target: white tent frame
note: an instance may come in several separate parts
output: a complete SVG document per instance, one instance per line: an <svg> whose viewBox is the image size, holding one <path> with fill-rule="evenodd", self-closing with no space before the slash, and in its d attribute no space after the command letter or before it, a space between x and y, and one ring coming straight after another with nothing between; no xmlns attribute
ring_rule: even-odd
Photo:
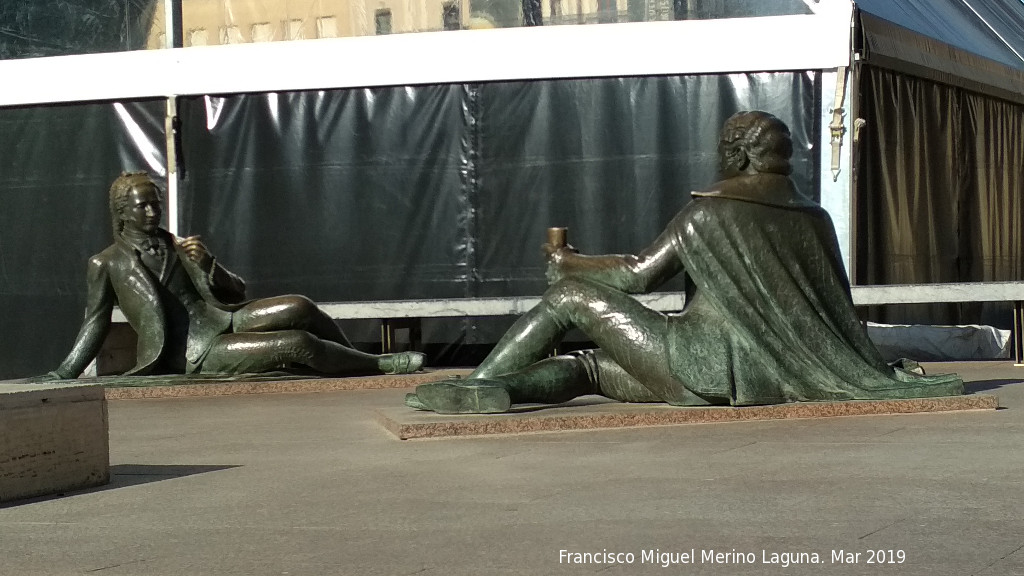
<svg viewBox="0 0 1024 576"><path fill-rule="evenodd" d="M821 201L835 222L845 263L850 268L852 223L849 137L845 138L841 156L842 176L834 182L831 168L830 124L839 72L845 76L851 61L852 3L848 0L806 0L814 14L745 18L454 31L137 51L0 61L0 75L6 87L0 93L0 107L166 97L171 117L176 96L499 81L634 76L820 70L822 74L821 145ZM176 232L178 221L173 156L169 154L168 201L169 228ZM173 11L168 9L167 39L175 37ZM531 54L560 54L560 58L524 58L524 45ZM143 76L126 72L140 70L160 72ZM849 135L849 115L844 115L845 133Z"/></svg>

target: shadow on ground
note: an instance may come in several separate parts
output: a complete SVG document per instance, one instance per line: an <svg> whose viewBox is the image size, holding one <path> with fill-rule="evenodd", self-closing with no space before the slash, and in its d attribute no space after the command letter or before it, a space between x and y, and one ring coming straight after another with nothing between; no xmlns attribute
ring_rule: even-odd
<svg viewBox="0 0 1024 576"><path fill-rule="evenodd" d="M110 471L111 480L108 484L91 488L13 501L0 504L0 509L18 506L78 495L94 493L137 485L240 467L236 465L163 465L123 464L111 466Z"/></svg>
<svg viewBox="0 0 1024 576"><path fill-rule="evenodd" d="M965 383L965 393L975 393L998 389L1008 385L1016 384L1020 384L1022 380L1016 379L993 379L991 380L981 380Z"/></svg>

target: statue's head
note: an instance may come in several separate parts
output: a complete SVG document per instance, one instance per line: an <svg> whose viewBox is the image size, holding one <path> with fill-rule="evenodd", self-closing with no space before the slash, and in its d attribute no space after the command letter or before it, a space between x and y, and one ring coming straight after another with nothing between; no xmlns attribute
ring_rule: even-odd
<svg viewBox="0 0 1024 576"><path fill-rule="evenodd" d="M162 196L157 185L146 172L124 172L114 181L109 190L109 208L115 237L119 236L127 225L149 233L154 232L159 225L162 212L161 208Z"/></svg>
<svg viewBox="0 0 1024 576"><path fill-rule="evenodd" d="M742 174L769 173L788 175L793 171L790 161L793 150L790 132L787 126L775 116L761 111L743 111L735 114L727 120L722 130L718 147L722 176L728 179Z"/></svg>

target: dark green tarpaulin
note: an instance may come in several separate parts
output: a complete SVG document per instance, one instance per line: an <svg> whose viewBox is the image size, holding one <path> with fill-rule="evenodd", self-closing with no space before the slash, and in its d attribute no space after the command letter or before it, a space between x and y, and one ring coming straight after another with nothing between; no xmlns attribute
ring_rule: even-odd
<svg viewBox="0 0 1024 576"><path fill-rule="evenodd" d="M739 109L765 109L777 114L792 127L799 159L795 176L806 190L816 190L818 74L790 72L383 88L186 98L181 101L181 234L201 234L224 263L247 279L253 296L300 292L320 301L539 294L545 285L540 247L548 225L570 226L570 240L588 252L628 252L646 245L687 201L689 191L713 181L717 136L724 119ZM51 370L67 352L82 316L85 260L110 242L106 189L121 169L163 169L162 102L128 105L108 104L0 110L0 202L5 206L0 229L0 260L6 267L0 282L0 377L21 376ZM424 326L424 338L432 347L452 343L448 350L428 349L439 362L473 362L460 354L465 345L493 343L506 326L500 321L438 321ZM376 342L378 327L369 322L346 329L359 342Z"/></svg>

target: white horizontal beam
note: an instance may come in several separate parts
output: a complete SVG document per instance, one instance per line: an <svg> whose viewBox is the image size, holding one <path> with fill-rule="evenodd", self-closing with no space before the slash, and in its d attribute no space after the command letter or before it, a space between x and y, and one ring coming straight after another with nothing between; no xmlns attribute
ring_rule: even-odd
<svg viewBox="0 0 1024 576"><path fill-rule="evenodd" d="M473 298L325 303L318 305L331 317L339 319L363 319L496 316L521 315L539 303L540 297ZM852 299L856 306L929 303L1024 301L1024 282L986 282L982 283L949 283L894 285L855 286L851 287ZM664 312L682 311L685 301L684 292L661 292L633 296L649 308Z"/></svg>
<svg viewBox="0 0 1024 576"><path fill-rule="evenodd" d="M497 298L471 298L424 300L388 301L338 303L319 304L320 308L333 318L356 319L410 318L453 317L517 316L526 312L540 303L540 297L515 297ZM684 293L679 292L636 295L637 299L650 308L666 312L681 311L685 301Z"/></svg>
<svg viewBox="0 0 1024 576"><path fill-rule="evenodd" d="M198 47L0 61L0 74L4 87L0 94L0 106L193 95L539 79L832 69L849 64L849 9L809 15L591 25L575 25L399 34L394 35Z"/></svg>
<svg viewBox="0 0 1024 576"><path fill-rule="evenodd" d="M381 319L404 318L460 317L519 316L540 303L540 297L495 297L493 298L471 298L375 301L330 303L318 303L318 307L334 319ZM650 308L665 312L680 311L683 307L686 297L681 291L639 295L635 298ZM114 322L126 322L125 318L119 308L115 308L112 318Z"/></svg>
<svg viewBox="0 0 1024 576"><path fill-rule="evenodd" d="M1024 282L982 282L978 283L947 283L891 285L853 286L852 290L853 301L857 306L897 304L944 303L975 302L1024 301Z"/></svg>
<svg viewBox="0 0 1024 576"><path fill-rule="evenodd" d="M540 297L493 297L414 300L364 301L317 304L323 311L334 319L368 319L458 317L519 316L540 303ZM855 286L851 288L853 303L858 306L900 304L1014 301L1024 301L1024 282L984 282L980 283L953 283ZM682 310L685 303L685 294L681 292L660 292L633 296L649 308L663 312L676 312ZM115 308L112 319L116 322L126 322L121 310Z"/></svg>

